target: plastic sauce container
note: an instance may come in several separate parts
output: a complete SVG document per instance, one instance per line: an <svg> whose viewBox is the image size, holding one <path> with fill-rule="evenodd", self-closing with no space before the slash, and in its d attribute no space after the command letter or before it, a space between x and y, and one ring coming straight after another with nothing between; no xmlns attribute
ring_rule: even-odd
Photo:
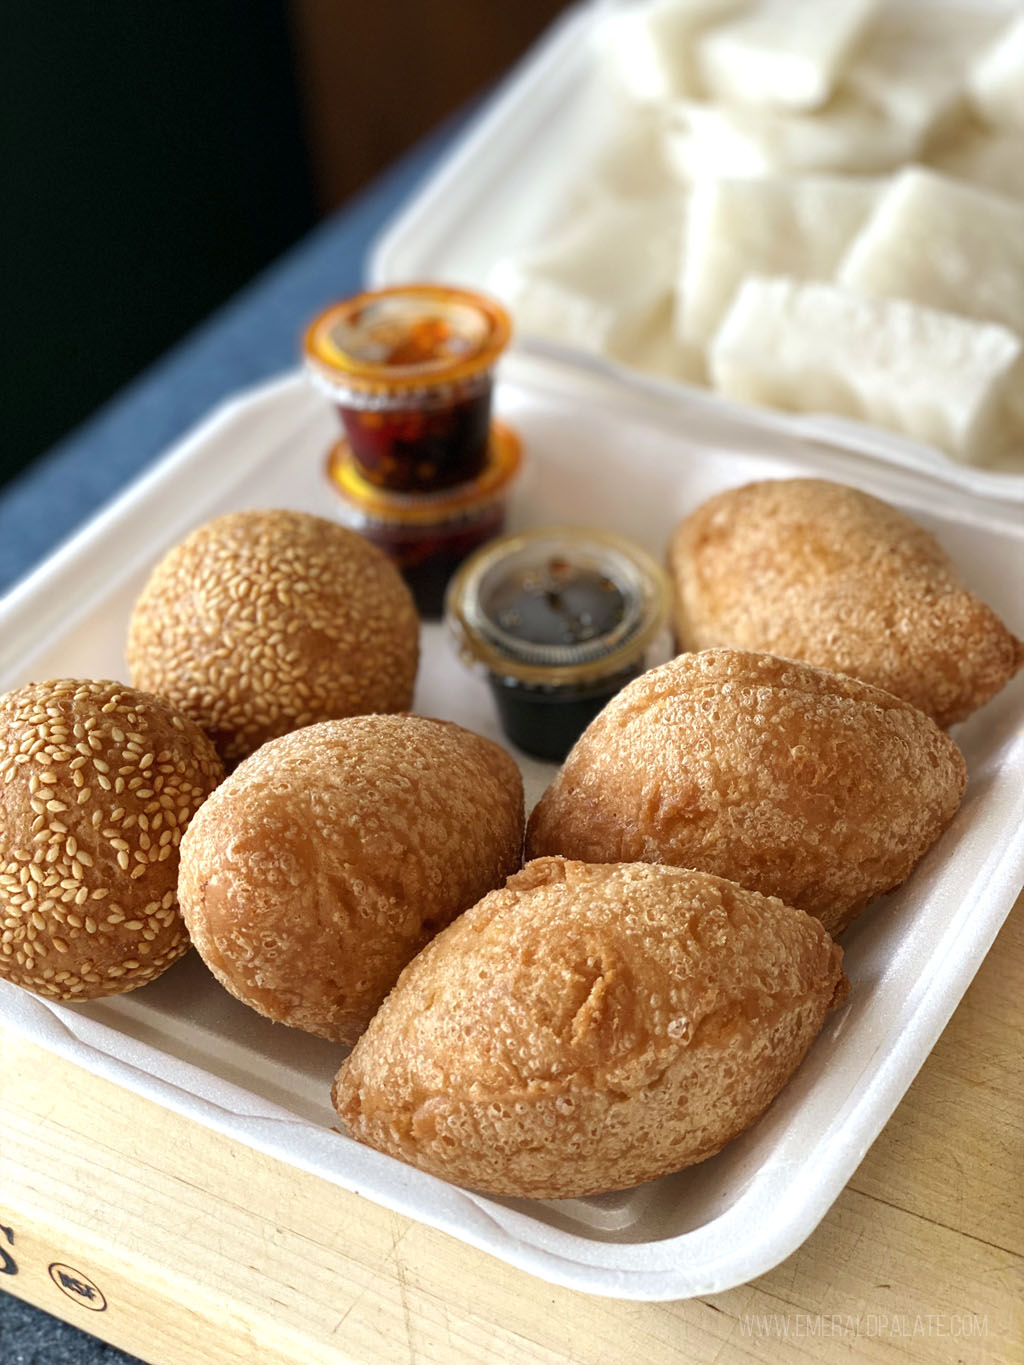
<svg viewBox="0 0 1024 1365"><path fill-rule="evenodd" d="M645 551L611 532L572 526L553 526L504 537L479 550L462 565L449 586L445 614L466 663L487 673L505 735L520 749L536 757L560 762L592 719L623 686L643 671L647 651L667 620L670 590L665 573Z"/></svg>
<svg viewBox="0 0 1024 1365"><path fill-rule="evenodd" d="M511 338L509 316L498 303L474 291L425 284L401 286L364 293L328 308L308 328L304 343L305 364L315 383L332 398L337 407L349 446L364 478L372 484L396 492L432 492L478 479L488 464L494 365Z"/></svg>
<svg viewBox="0 0 1024 1365"><path fill-rule="evenodd" d="M453 572L468 555L500 534L504 527L508 495L521 469L521 444L512 429L497 420L492 426L485 467L477 480L435 493L398 493L382 489L368 480L347 442L338 443L328 455L327 472L331 486L340 499L342 521L382 549L397 565L410 588L421 616L438 619L443 613L445 591Z"/></svg>

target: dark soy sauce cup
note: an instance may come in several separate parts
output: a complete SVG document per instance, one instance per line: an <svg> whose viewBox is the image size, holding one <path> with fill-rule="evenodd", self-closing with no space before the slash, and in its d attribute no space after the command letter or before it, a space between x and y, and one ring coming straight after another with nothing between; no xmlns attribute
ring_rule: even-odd
<svg viewBox="0 0 1024 1365"><path fill-rule="evenodd" d="M646 653L668 617L669 589L665 574L646 552L614 533L582 527L554 526L503 537L480 549L461 566L448 588L445 614L464 662L487 675L506 737L525 753L551 761L561 761L591 720L615 693L643 670Z"/></svg>

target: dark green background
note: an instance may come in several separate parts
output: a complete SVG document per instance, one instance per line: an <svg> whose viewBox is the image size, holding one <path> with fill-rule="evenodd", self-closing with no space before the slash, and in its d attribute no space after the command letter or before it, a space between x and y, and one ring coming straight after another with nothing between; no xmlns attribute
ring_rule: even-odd
<svg viewBox="0 0 1024 1365"><path fill-rule="evenodd" d="M284 9L279 0L35 0L27 4L6 0L0 40L0 180L5 225L1 301L4 422L0 450L0 483L55 441L307 229L315 217Z"/></svg>

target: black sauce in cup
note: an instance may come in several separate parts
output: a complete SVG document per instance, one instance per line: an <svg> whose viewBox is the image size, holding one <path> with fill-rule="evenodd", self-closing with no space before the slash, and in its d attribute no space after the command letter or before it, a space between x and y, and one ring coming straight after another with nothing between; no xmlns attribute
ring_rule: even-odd
<svg viewBox="0 0 1024 1365"><path fill-rule="evenodd" d="M466 662L487 672L505 734L518 748L536 757L560 762L589 723L617 691L643 670L645 655L667 615L668 589L664 574L644 551L610 532L559 525L496 540L467 560L449 586L446 615Z"/></svg>

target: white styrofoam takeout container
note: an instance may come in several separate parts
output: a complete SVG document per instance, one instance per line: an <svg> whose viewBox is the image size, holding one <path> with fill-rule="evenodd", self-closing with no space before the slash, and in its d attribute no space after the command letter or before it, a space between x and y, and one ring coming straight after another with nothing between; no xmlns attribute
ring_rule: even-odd
<svg viewBox="0 0 1024 1365"><path fill-rule="evenodd" d="M643 1300L672 1299L724 1290L769 1269L798 1247L836 1198L916 1074L992 942L1024 878L1024 675L956 732L971 775L958 818L901 890L870 908L843 939L852 998L827 1024L796 1075L758 1124L710 1161L637 1190L593 1199L535 1202L487 1198L420 1173L338 1135L328 1093L342 1050L261 1018L224 992L193 954L134 994L73 1006L49 1003L0 981L0 1022L90 1070L251 1146L443 1230L550 1281L592 1293ZM617 528L660 556L674 522L714 492L759 477L823 474L867 489L898 505L938 534L972 586L1020 630L1024 535L1018 510L865 455L800 439L751 415L676 393L647 391L623 378L512 352L502 366L497 408L524 437L528 472L512 503L513 526L572 520ZM51 676L125 677L124 643L131 606L155 559L196 525L225 510L280 505L331 516L334 504L321 472L336 422L328 403L295 374L253 392L219 410L0 604L0 690ZM501 740L486 682L462 669L441 626L428 625L414 707ZM555 769L523 758L528 803L535 800Z"/></svg>
<svg viewBox="0 0 1024 1365"><path fill-rule="evenodd" d="M608 16L636 5L640 0L586 0L570 9L525 58L448 155L379 236L367 268L371 284L379 286L421 279L487 288L490 270L501 257L542 241L552 228L559 229L588 185L588 170L606 149L625 108L602 73L598 31ZM1024 477L1019 458L1014 468L998 471L960 464L928 445L853 419L826 414L794 415L763 408L757 410L763 426L814 440L838 442L879 460L930 473L949 485L1024 503ZM518 346L540 357L573 360L602 374L629 375L636 387L654 392L685 392L690 402L704 403L726 415L750 410L710 390L626 370L614 361L535 336L519 335ZM890 3L967 7L1011 13L1017 0L886 0Z"/></svg>

